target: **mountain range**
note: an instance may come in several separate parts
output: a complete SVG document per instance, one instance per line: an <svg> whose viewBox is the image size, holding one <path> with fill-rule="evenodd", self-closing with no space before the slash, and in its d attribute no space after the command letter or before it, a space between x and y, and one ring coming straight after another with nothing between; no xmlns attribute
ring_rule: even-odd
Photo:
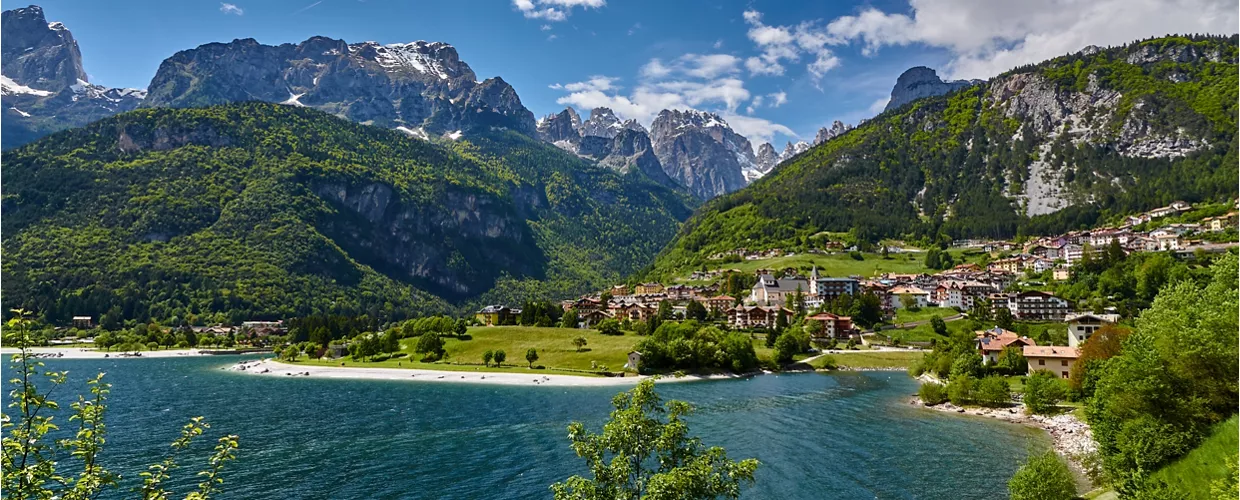
<svg viewBox="0 0 1240 500"><path fill-rule="evenodd" d="M657 259L652 275L670 275L700 266L708 255L737 248L803 251L821 247L831 238L868 242L891 237L928 243L945 238L1004 238L1025 234L1052 234L1088 227L1115 216L1146 210L1178 200L1224 202L1234 196L1237 183L1237 36L1159 37L1110 48L1088 47L1079 52L1010 71L989 80L892 107L876 117L783 163L780 168L741 190L712 199L701 207ZM944 89L932 72L916 70L922 79Z"/></svg>
<svg viewBox="0 0 1240 500"><path fill-rule="evenodd" d="M317 36L296 44L264 45L250 38L209 44L178 52L162 62L146 90L108 88L88 84L77 43L63 23L47 23L41 8L34 6L4 12L4 100L3 147L15 147L52 132L141 107L195 107L254 100L309 107L366 124L396 129L418 138L437 136L454 139L494 129L508 129L549 142L589 160L625 171L640 171L657 181L683 190L703 200L740 189L786 160L847 129L839 122L820 130L812 143L791 141L780 154L770 155L766 144L755 148L716 114L689 110L663 110L648 130L635 120L621 120L608 108L593 109L585 121L572 109L536 121L515 92L500 76L481 80L450 44L421 41L383 45L375 42L351 43ZM613 140L624 129L644 136L623 139L632 147L601 142L597 138ZM611 148L641 150L647 142L655 157L610 153ZM923 85L917 95L949 89Z"/></svg>
<svg viewBox="0 0 1240 500"><path fill-rule="evenodd" d="M1094 47L982 81L944 81L930 68L914 67L899 77L883 114L852 126L836 121L807 141L754 145L714 112L663 109L647 127L604 108L592 109L584 120L573 107L537 120L502 77L480 79L451 46L440 42L353 43L322 37L271 47L246 38L177 52L162 63L146 90L108 88L88 83L77 43L68 29L34 6L3 12L3 170L10 175L0 207L3 224L3 305L42 311L49 319L91 313L128 320L209 315L215 320L327 312L381 314L447 310L486 302L567 297L638 273L658 276L701 264L707 255L740 247L809 250L842 233L857 243L892 237L921 241L1055 232L1171 202L1226 199L1236 184L1237 36L1162 37L1109 48Z"/></svg>

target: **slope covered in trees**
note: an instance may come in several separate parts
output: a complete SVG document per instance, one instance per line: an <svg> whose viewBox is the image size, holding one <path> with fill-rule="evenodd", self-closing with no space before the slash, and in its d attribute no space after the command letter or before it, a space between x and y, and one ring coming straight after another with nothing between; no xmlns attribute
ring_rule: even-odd
<svg viewBox="0 0 1240 500"><path fill-rule="evenodd" d="M508 130L441 144L412 139L402 133L354 123L309 109L256 102L194 109L146 109L115 116L82 128L62 132L3 154L4 308L25 307L59 323L74 315L92 315L110 324L125 320L230 321L330 313L395 318L487 301L559 297L602 286L648 263L691 210L688 198L636 175L620 175Z"/></svg>
<svg viewBox="0 0 1240 500"><path fill-rule="evenodd" d="M852 232L857 240L989 237L1052 233L1087 226L1112 215L1149 209L1179 199L1191 202L1228 199L1237 184L1237 37L1162 37L1107 49L1094 48L1015 70L947 95L923 99L884 113L850 131L805 152L746 188L707 202L656 261L656 272L698 266L707 255L740 247L800 249L814 248L822 232Z"/></svg>

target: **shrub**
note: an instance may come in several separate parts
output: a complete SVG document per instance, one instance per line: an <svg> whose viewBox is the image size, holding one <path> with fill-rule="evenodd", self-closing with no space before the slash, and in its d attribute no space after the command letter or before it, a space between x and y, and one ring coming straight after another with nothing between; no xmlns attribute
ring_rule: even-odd
<svg viewBox="0 0 1240 500"><path fill-rule="evenodd" d="M921 385L918 392L920 399L928 406L932 406L944 403L949 400L946 387L941 384L935 383L926 383Z"/></svg>
<svg viewBox="0 0 1240 500"><path fill-rule="evenodd" d="M613 319L607 319L600 322L598 326L599 333L605 335L622 335L622 331L618 322Z"/></svg>
<svg viewBox="0 0 1240 500"><path fill-rule="evenodd" d="M1075 483L1072 474L1066 465L1052 450L1030 458L1013 476L1008 483L1011 500L1068 500L1076 497Z"/></svg>
<svg viewBox="0 0 1240 500"><path fill-rule="evenodd" d="M1050 371L1039 370L1027 377L1024 392L1024 402L1029 411L1036 414L1043 414L1054 409L1059 402L1063 400L1067 392L1067 385Z"/></svg>
<svg viewBox="0 0 1240 500"><path fill-rule="evenodd" d="M1011 392L1009 384L1004 378L997 376L989 376L982 379L978 384L974 395L974 399L983 406L996 407L1007 404L1011 399Z"/></svg>
<svg viewBox="0 0 1240 500"><path fill-rule="evenodd" d="M948 397L953 404L959 405L963 405L967 404L973 400L973 392L976 381L969 374L961 374L952 378L946 386Z"/></svg>

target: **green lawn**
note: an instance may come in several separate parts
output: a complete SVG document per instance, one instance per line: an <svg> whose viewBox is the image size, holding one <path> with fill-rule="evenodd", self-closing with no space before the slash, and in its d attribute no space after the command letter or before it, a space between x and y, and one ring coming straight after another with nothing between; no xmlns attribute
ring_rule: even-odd
<svg viewBox="0 0 1240 500"><path fill-rule="evenodd" d="M921 352L877 351L868 351L864 352L851 352L840 354L828 354L809 363L816 368L822 368L828 357L833 359L838 366L858 369L875 368L906 368L914 364L925 355Z"/></svg>
<svg viewBox="0 0 1240 500"><path fill-rule="evenodd" d="M747 260L739 262L717 263L707 263L707 269L737 269L743 272L752 272L758 269L772 269L777 270L792 267L808 271L816 264L822 276L842 277L854 275L869 276L886 272L903 273L919 273L925 271L923 254L892 255L890 259L885 260L876 254L864 254L864 260L854 260L848 254L825 255L808 253L760 260ZM686 269L685 274L694 270ZM911 255L913 260L907 259Z"/></svg>
<svg viewBox="0 0 1240 500"><path fill-rule="evenodd" d="M334 360L298 361L304 363L338 366L343 362L345 366L392 367L446 370L482 370L497 371L527 370L525 354L531 346L537 350L539 358L534 364L546 366L546 370L533 370L538 373L554 373L562 371L566 373L583 374L571 370L592 370L592 361L613 371L620 371L627 360L627 355L639 339L634 335L614 336L601 335L596 330L508 326L491 327L471 327L468 331L469 340L445 339L446 359L435 363L422 363L415 360L422 358L413 352L417 339L405 339L401 341L402 351L407 357L374 362L359 362L346 359ZM485 350L504 350L507 357L503 368L484 368L482 355ZM578 336L586 338L587 344L579 353L571 341Z"/></svg>
<svg viewBox="0 0 1240 500"><path fill-rule="evenodd" d="M905 323L919 321L927 321L936 316L943 318L954 316L959 314L955 309L944 307L924 307L914 311L902 308L896 310L895 318L893 324Z"/></svg>
<svg viewBox="0 0 1240 500"><path fill-rule="evenodd" d="M1211 499L1210 484L1216 480L1226 477L1229 473L1225 459L1236 459L1237 449L1240 445L1238 438L1238 418L1235 416L1217 425L1210 436L1200 445L1186 456L1154 473L1152 477L1164 481L1184 495L1186 499Z"/></svg>

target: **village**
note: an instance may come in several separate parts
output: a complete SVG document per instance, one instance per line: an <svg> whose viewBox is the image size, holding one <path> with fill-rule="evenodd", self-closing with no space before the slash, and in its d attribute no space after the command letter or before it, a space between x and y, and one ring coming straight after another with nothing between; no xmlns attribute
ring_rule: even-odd
<svg viewBox="0 0 1240 500"><path fill-rule="evenodd" d="M901 309L941 308L963 318L980 306L986 308L991 318L1003 314L1022 322L1048 322L1065 325L1068 332L1066 345L1039 345L1034 339L999 327L975 332L977 349L985 362L993 362L1006 347L1021 348L1031 371L1049 370L1066 379L1079 353L1078 346L1104 325L1122 320L1115 312L1078 311L1075 305L1051 292L1012 285L1040 284L1027 278L1048 275L1057 282L1071 279L1072 267L1095 254L1117 248L1125 254L1137 252L1216 253L1236 246L1236 242L1210 243L1200 236L1235 228L1237 213L1233 211L1195 223L1169 223L1148 231L1137 229L1154 220L1179 215L1192 210L1190 204L1179 201L1126 219L1119 225L1031 239L1025 242L968 240L955 242L953 248L979 250L992 257L985 264L965 263L934 273L882 273L875 276L828 276L815 265L806 274L796 268L774 269L760 268L748 273L739 269L696 270L687 279L700 284L645 282L630 286L623 284L559 303L565 313L576 312L580 328L594 328L609 318L628 324L647 321L659 314L664 303L674 319L692 318L692 310L707 312L701 319L745 331L767 331L798 312L805 312L805 319L819 322L822 327L813 330L815 345L851 341L862 346L879 325L857 325L852 317L830 313L827 306L847 295L851 300L867 294L877 298L883 322L892 323ZM490 305L476 312L475 321L482 325L515 324L522 310L504 305ZM757 252L739 249L710 256L723 262L760 261L793 255L779 248ZM729 274L743 274L753 283L746 293L720 294ZM923 250L885 247L884 252L909 253ZM832 249L856 251L834 242Z"/></svg>

